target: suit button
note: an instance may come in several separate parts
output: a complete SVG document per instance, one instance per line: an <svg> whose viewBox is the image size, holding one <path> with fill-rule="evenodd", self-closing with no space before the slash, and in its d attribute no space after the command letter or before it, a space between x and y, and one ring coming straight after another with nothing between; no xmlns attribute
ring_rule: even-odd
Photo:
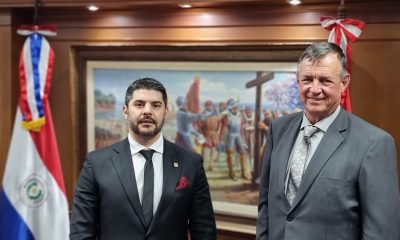
<svg viewBox="0 0 400 240"><path fill-rule="evenodd" d="M290 216L287 216L287 221L289 221L289 222L293 220L294 219Z"/></svg>

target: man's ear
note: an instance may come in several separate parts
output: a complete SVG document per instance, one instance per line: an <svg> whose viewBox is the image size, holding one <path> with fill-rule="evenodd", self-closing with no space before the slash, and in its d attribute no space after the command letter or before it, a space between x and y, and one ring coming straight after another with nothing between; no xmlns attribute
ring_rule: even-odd
<svg viewBox="0 0 400 240"><path fill-rule="evenodd" d="M128 108L125 104L123 107L123 114L125 119L127 119L128 113Z"/></svg>
<svg viewBox="0 0 400 240"><path fill-rule="evenodd" d="M345 74L347 75L341 80L342 88L342 94L348 87L351 79L349 74Z"/></svg>

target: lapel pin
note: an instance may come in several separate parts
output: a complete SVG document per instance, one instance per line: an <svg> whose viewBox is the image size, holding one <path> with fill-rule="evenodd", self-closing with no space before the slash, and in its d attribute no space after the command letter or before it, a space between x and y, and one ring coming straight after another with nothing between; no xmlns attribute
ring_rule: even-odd
<svg viewBox="0 0 400 240"><path fill-rule="evenodd" d="M179 166L178 162L173 162L173 166L176 168L180 167Z"/></svg>

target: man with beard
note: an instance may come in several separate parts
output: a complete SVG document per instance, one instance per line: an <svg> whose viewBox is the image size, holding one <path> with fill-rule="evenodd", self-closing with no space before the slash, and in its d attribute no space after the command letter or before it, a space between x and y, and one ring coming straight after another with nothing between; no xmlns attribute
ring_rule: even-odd
<svg viewBox="0 0 400 240"><path fill-rule="evenodd" d="M70 239L76 240L81 239L138 239L159 240L163 239L188 240L188 234L192 240L216 240L216 231L215 222L208 184L204 170L201 156L183 149L163 138L161 131L167 111L167 95L164 86L156 80L151 78L143 78L132 83L127 89L123 113L129 124L130 128L127 138L109 147L93 151L87 155L82 171L79 178L73 205L70 230Z"/></svg>

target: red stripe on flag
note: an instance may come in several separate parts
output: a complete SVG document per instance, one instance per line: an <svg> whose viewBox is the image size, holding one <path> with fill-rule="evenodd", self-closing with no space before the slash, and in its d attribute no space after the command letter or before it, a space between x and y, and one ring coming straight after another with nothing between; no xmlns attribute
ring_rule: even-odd
<svg viewBox="0 0 400 240"><path fill-rule="evenodd" d="M334 43L337 44L339 47L340 45L342 36L341 32L341 28L339 27L335 27L334 32L335 30Z"/></svg>
<svg viewBox="0 0 400 240"><path fill-rule="evenodd" d="M352 50L349 45L346 45L346 50L345 48L346 53L345 53L346 55L347 60L348 58L347 65L347 70L350 74L351 72L351 60Z"/></svg>
<svg viewBox="0 0 400 240"><path fill-rule="evenodd" d="M341 97L341 106L345 109L350 112L352 112L351 102L349 88L347 88L343 93Z"/></svg>
<svg viewBox="0 0 400 240"><path fill-rule="evenodd" d="M27 121L31 121L32 119L32 115L29 106L27 96L28 98L27 89L27 82L25 69L24 56L24 50L22 50L20 54L19 70L20 88L21 97L20 98L20 107L23 114L24 119L23 120Z"/></svg>
<svg viewBox="0 0 400 240"><path fill-rule="evenodd" d="M345 28L341 28L349 41L354 42L356 41L357 37L352 33Z"/></svg>
<svg viewBox="0 0 400 240"><path fill-rule="evenodd" d="M30 131L30 134L34 142L38 152L45 165L51 174L52 174L61 190L66 194L62 171L59 154L58 147L56 141L54 129L51 112L48 104L44 104L45 117L46 121L44 125L41 128L39 132Z"/></svg>

